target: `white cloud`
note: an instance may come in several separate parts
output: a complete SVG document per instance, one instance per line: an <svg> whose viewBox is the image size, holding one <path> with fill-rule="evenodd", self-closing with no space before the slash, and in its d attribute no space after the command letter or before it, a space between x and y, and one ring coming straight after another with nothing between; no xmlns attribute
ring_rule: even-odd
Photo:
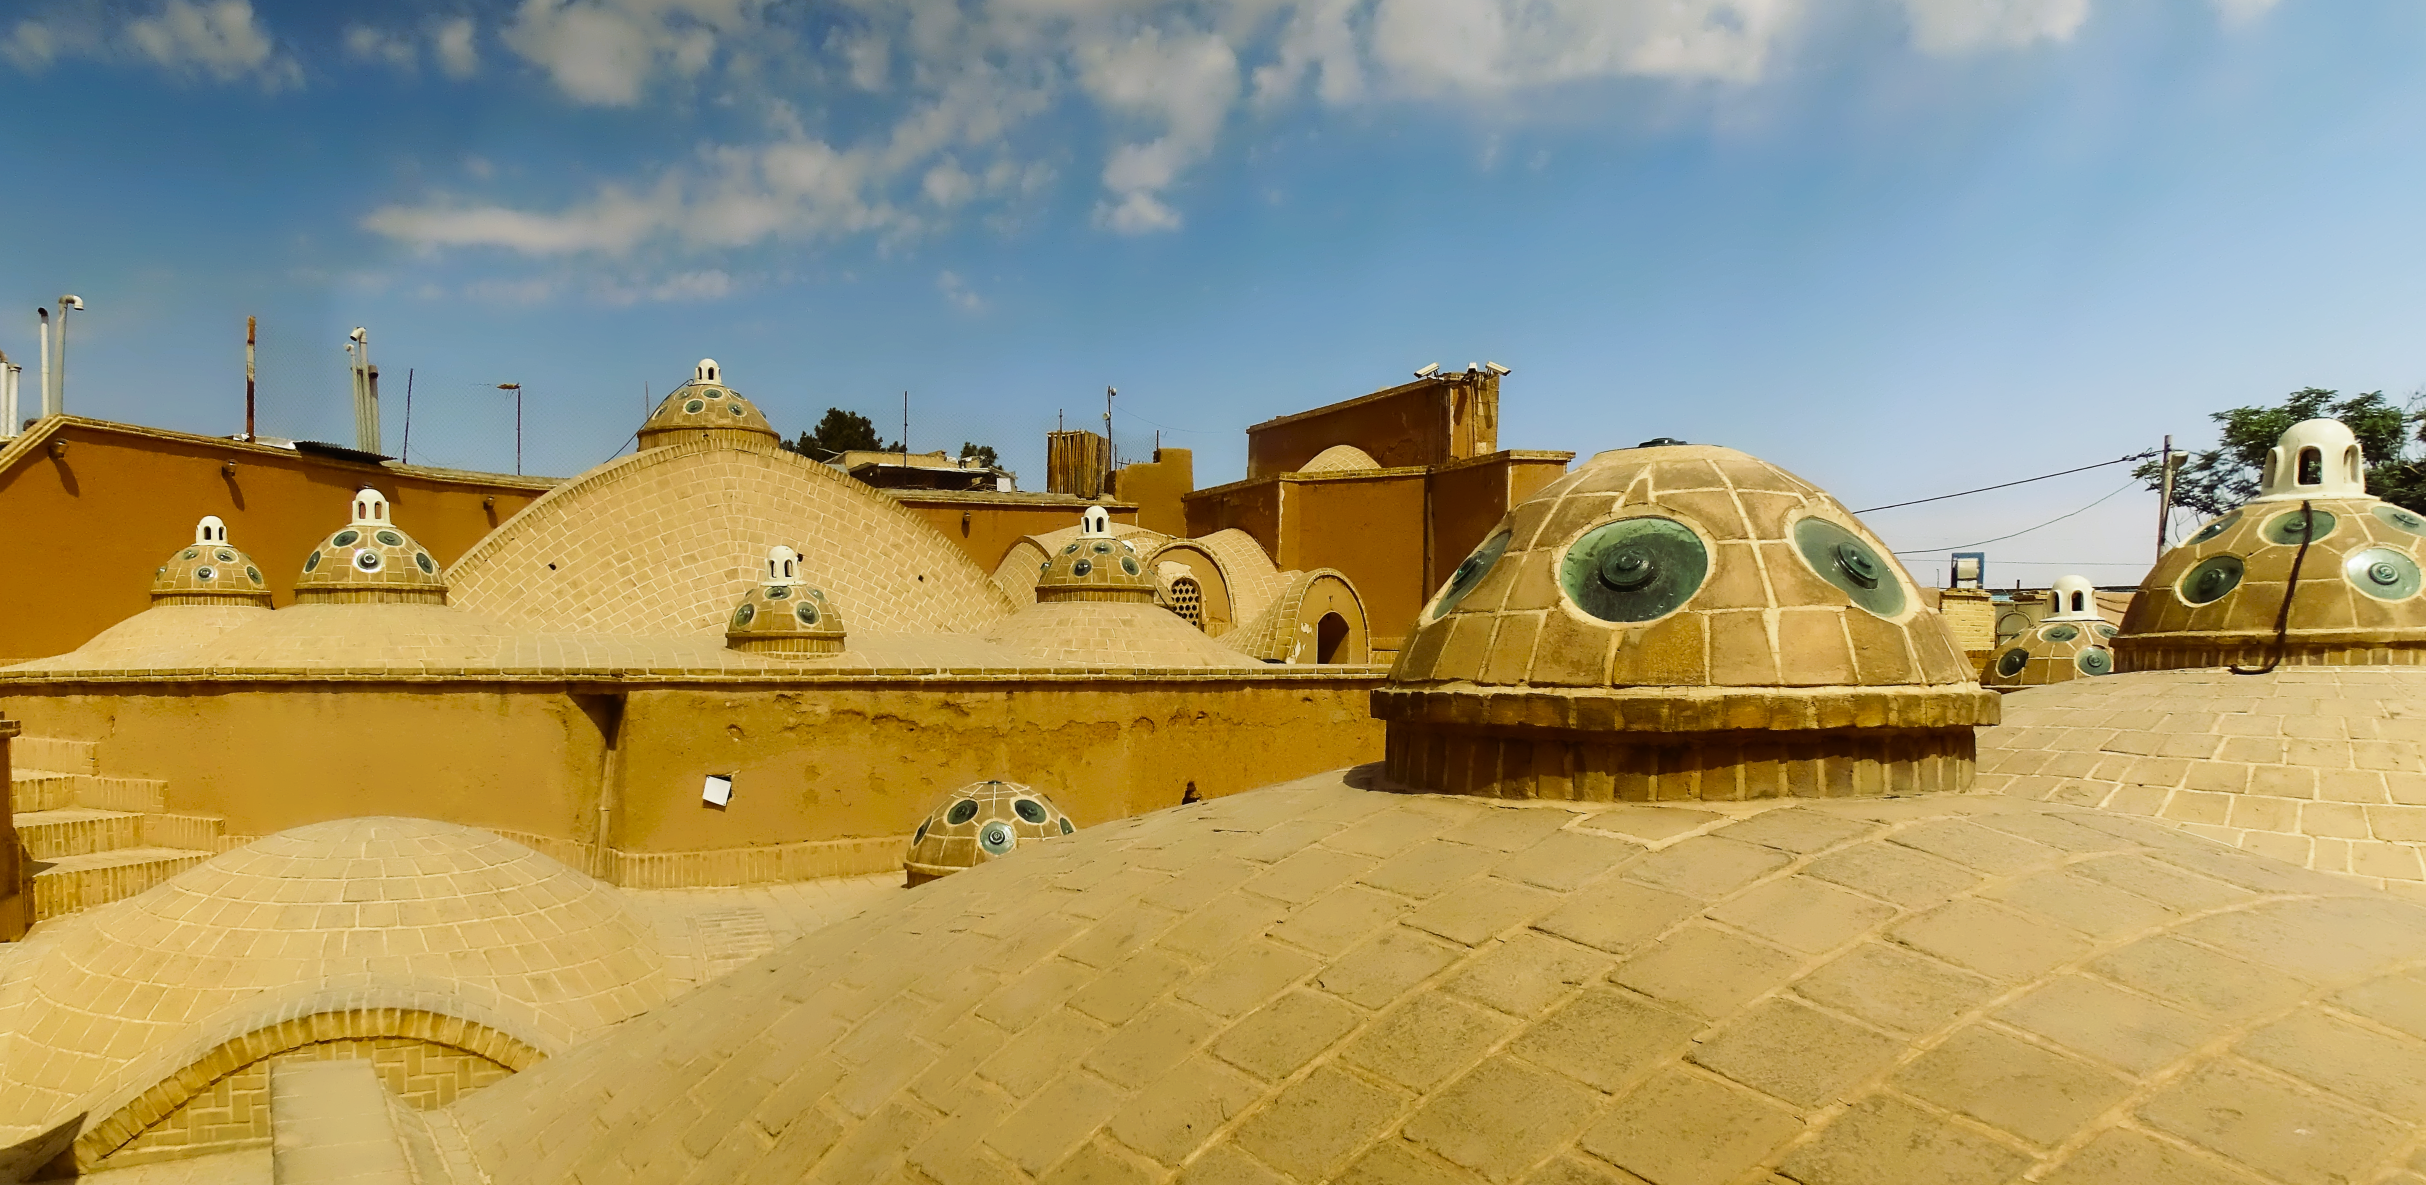
<svg viewBox="0 0 2426 1185"><path fill-rule="evenodd" d="M127 22L125 36L138 53L159 65L181 73L202 73L222 82L253 78L272 90L301 83L301 71L292 60L277 54L272 38L256 23L249 0L206 0L201 4L182 0L168 0L156 14Z"/></svg>
<svg viewBox="0 0 2426 1185"><path fill-rule="evenodd" d="M938 289L949 303L967 312L975 313L984 311L987 303L956 273L946 269L940 273L937 280Z"/></svg>
<svg viewBox="0 0 2426 1185"><path fill-rule="evenodd" d="M1236 56L1224 38L1197 33L1168 34L1150 26L1122 40L1078 46L1081 80L1087 91L1108 108L1159 127L1163 134L1148 142L1122 144L1113 151L1101 174L1110 197L1098 208L1098 219L1118 231L1129 234L1178 229L1182 219L1161 199L1183 169L1208 153L1241 89Z"/></svg>
<svg viewBox="0 0 2426 1185"><path fill-rule="evenodd" d="M441 70L450 77L460 79L470 77L478 71L479 61L475 38L476 26L472 19L464 16L438 21L430 29L433 55Z"/></svg>
<svg viewBox="0 0 2426 1185"><path fill-rule="evenodd" d="M2277 0L2213 0L2219 14L2227 25L2239 25L2252 22L2276 6Z"/></svg>
<svg viewBox="0 0 2426 1185"><path fill-rule="evenodd" d="M2074 35L2089 15L2090 0L1904 0L1916 45L1927 52L1945 54L1987 49L2015 49L2043 41L2066 42Z"/></svg>
<svg viewBox="0 0 2426 1185"><path fill-rule="evenodd" d="M748 30L764 0L524 0L514 22L502 34L508 47L543 69L562 92L581 103L610 106L633 106L660 70L684 78L696 76L711 64L720 38Z"/></svg>
<svg viewBox="0 0 2426 1185"><path fill-rule="evenodd" d="M406 71L413 69L417 61L417 49L410 39L370 27L357 25L346 28L343 38L348 54L355 58L379 61Z"/></svg>

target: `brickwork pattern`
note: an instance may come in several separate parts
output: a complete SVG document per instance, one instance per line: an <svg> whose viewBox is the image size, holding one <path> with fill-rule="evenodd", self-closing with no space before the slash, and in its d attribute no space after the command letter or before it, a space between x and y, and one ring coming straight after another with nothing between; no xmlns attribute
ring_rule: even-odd
<svg viewBox="0 0 2426 1185"><path fill-rule="evenodd" d="M1335 569L1321 568L1309 571L1285 573L1282 590L1263 611L1222 636L1222 644L1266 662L1314 662L1318 619L1324 612L1339 611L1349 620L1350 635L1356 640L1354 661L1364 660L1363 641L1367 635L1367 623L1361 601L1347 577ZM1310 598L1317 607L1311 615L1307 612Z"/></svg>
<svg viewBox="0 0 2426 1185"><path fill-rule="evenodd" d="M1338 473L1376 470L1382 468L1381 464L1365 451L1352 445L1341 444L1325 448L1296 471L1300 473Z"/></svg>
<svg viewBox="0 0 2426 1185"><path fill-rule="evenodd" d="M1013 544L996 564L992 579L1014 605L1033 604L1039 576L1049 561L1078 538L1080 527L1074 525L1053 531L1024 537ZM1110 526L1110 536L1130 543L1139 555L1147 555L1171 541L1172 537L1131 523L1113 522Z"/></svg>
<svg viewBox="0 0 2426 1185"><path fill-rule="evenodd" d="M755 438L738 442L693 440L616 459L552 490L487 536L448 570L454 604L524 629L571 633L719 635L746 587L761 580L767 548L781 543L800 552L803 579L825 589L857 629L897 633L973 633L1010 612L1011 605L960 549L915 513L822 465Z"/></svg>
<svg viewBox="0 0 2426 1185"><path fill-rule="evenodd" d="M1173 541L1163 547L1187 547L1201 552L1212 559L1225 583L1234 622L1244 622L1253 618L1281 594L1283 581L1274 559L1253 536L1238 528L1228 528L1201 537ZM1149 561L1158 558L1150 552Z"/></svg>
<svg viewBox="0 0 2426 1185"><path fill-rule="evenodd" d="M1033 661L1092 669L1184 668L1199 667L1259 668L1265 665L1215 641L1164 608L1149 602L1062 601L1037 603L986 630L985 640Z"/></svg>
<svg viewBox="0 0 2426 1185"><path fill-rule="evenodd" d="M1059 840L1076 832L1076 825L1045 795L1026 785L989 779L942 794L910 840L903 864L909 883L918 884L1018 852L1023 845Z"/></svg>
<svg viewBox="0 0 2426 1185"><path fill-rule="evenodd" d="M2298 533L2284 529L2300 519L2301 501L2254 502L2210 523L2188 542L2165 552L2143 582L2144 593L2132 602L2116 645L2119 667L2131 671L2264 662L2272 645L2293 563L2300 553ZM2426 540L2376 511L2398 511L2372 497L2313 500L2319 528L2300 565L2298 586L2290 607L2286 636L2301 663L2331 662L2336 651L2390 652L2344 660L2369 664L2426 662L2426 602L2415 594L2389 601L2361 592L2358 577L2345 577L2345 562L2362 551L2381 549L2403 556L2414 569ZM2196 605L2184 596L2183 583L2200 564L2219 556L2237 557L2243 566L2237 585L2211 601Z"/></svg>
<svg viewBox="0 0 2426 1185"><path fill-rule="evenodd" d="M486 832L431 821L369 818L309 826L271 836L197 865L150 892L40 931L0 994L0 1142L21 1137L77 1112L122 1119L87 1129L100 1152L114 1148L228 1071L307 1040L286 1040L205 1071L235 1044L288 1024L326 1024L318 1017L381 1010L449 1017L454 1028L415 1033L397 1028L331 1031L310 1038L416 1036L514 1062L467 1039L467 1026L501 1035L522 1046L549 1053L662 1002L669 989L653 933L608 888L521 845Z"/></svg>
<svg viewBox="0 0 2426 1185"><path fill-rule="evenodd" d="M150 669L183 664L182 657L222 634L262 619L272 612L267 606L219 604L215 605L155 604L152 608L114 624L70 653L31 661L11 669L30 671L73 669L94 665L118 669Z"/></svg>
<svg viewBox="0 0 2426 1185"><path fill-rule="evenodd" d="M272 595L257 564L245 553L224 544L198 543L179 549L157 569L150 590L154 603L258 605L267 608Z"/></svg>
<svg viewBox="0 0 2426 1185"><path fill-rule="evenodd" d="M100 1167L111 1167L201 1155L267 1144L271 1137L271 1075L276 1066L300 1062L358 1059L370 1061L385 1089L411 1107L422 1110L449 1105L465 1094L503 1079L514 1070L479 1053L414 1038L346 1038L312 1043L256 1060L216 1080L99 1162Z"/></svg>
<svg viewBox="0 0 2426 1185"><path fill-rule="evenodd" d="M1436 596L1402 650L1394 679L1406 683L1458 682L1559 687L1744 685L1799 687L1964 683L1974 673L1886 547L1834 499L1797 476L1729 448L1679 446L1603 452L1517 507L1492 534L1511 532L1507 550L1446 614ZM1560 567L1570 545L1590 529L1628 514L1664 515L1694 528L1708 546L1708 576L1680 609L1646 623L1612 623L1578 610L1560 586ZM1891 618L1871 613L1816 573L1792 539L1797 521L1816 516L1844 530L1874 551L1880 579L1901 585L1903 608Z"/></svg>
<svg viewBox="0 0 2426 1185"><path fill-rule="evenodd" d="M2426 908L2122 815L1989 796L1738 806L1576 808L1358 791L1336 774L1117 822L910 891L451 1108L489 1180L521 1182L1313 1182L1950 1185L2029 1179L2069 1185L2394 1181L2426 1138Z"/></svg>
<svg viewBox="0 0 2426 1185"><path fill-rule="evenodd" d="M695 379L678 386L664 398L637 432L636 443L641 450L650 450L689 441L705 439L722 442L777 441L781 438L753 402L721 384Z"/></svg>
<svg viewBox="0 0 2426 1185"><path fill-rule="evenodd" d="M2029 798L2082 804L2156 819L2207 837L2309 868L2351 876L2376 886L2426 894L2426 670L2411 668L2286 667L2265 675L2237 676L2221 670L2142 672L2014 693L2007 698L2005 724L1980 733L1978 789Z"/></svg>

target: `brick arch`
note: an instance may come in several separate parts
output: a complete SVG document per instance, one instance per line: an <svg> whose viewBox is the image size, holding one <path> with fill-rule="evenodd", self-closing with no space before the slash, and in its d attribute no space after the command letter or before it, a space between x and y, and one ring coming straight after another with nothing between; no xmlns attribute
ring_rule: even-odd
<svg viewBox="0 0 2426 1185"><path fill-rule="evenodd" d="M319 1047L354 1045L361 1057L374 1042L409 1043L496 1066L500 1076L524 1070L544 1059L543 1053L516 1037L474 1021L418 1009L384 1008L318 1012L254 1030L216 1047L129 1100L105 1118L88 1125L72 1147L78 1169L87 1171L107 1159L118 1158L216 1087L278 1058ZM258 1137L267 1138L267 1117L258 1116Z"/></svg>

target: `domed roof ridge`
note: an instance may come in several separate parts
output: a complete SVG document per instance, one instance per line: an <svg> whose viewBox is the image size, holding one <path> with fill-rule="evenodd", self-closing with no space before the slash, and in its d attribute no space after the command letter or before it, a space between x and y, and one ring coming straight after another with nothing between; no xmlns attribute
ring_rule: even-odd
<svg viewBox="0 0 2426 1185"><path fill-rule="evenodd" d="M154 605L269 605L272 595L258 566L248 555L229 544L226 526L217 516L204 516L198 521L193 544L180 549L158 567L149 592Z"/></svg>
<svg viewBox="0 0 2426 1185"><path fill-rule="evenodd" d="M801 655L837 653L844 649L847 633L843 616L823 589L807 583L800 572L800 557L792 548L778 545L768 552L764 580L751 586L737 606L725 632L727 647L744 652Z"/></svg>
<svg viewBox="0 0 2426 1185"><path fill-rule="evenodd" d="M1147 550L1115 533L1106 510L1091 505L1081 513L1081 531L1043 561L1035 586L1037 602L1084 601L1151 603L1155 598L1156 582L1147 561Z"/></svg>
<svg viewBox="0 0 2426 1185"><path fill-rule="evenodd" d="M445 603L448 583L433 555L390 521L389 502L378 489L365 487L354 496L349 523L331 534L307 556L294 587L296 603Z"/></svg>
<svg viewBox="0 0 2426 1185"><path fill-rule="evenodd" d="M724 383L720 365L713 359L701 359L692 378L669 392L637 432L637 447L645 451L695 437L732 442L754 437L778 442L781 437L754 403Z"/></svg>

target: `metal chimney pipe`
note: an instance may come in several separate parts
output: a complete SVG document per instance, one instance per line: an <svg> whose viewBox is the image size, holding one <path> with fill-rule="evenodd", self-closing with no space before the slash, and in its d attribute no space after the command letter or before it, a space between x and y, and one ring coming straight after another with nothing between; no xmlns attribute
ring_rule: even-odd
<svg viewBox="0 0 2426 1185"><path fill-rule="evenodd" d="M22 368L9 362L5 353L0 351L0 440L12 439L19 435L18 420L18 377Z"/></svg>
<svg viewBox="0 0 2426 1185"><path fill-rule="evenodd" d="M86 307L79 296L63 294L58 300L59 314L56 326L57 342L57 357L50 396L47 401L46 414L64 414L64 389L67 370L68 312L72 310L81 311Z"/></svg>
<svg viewBox="0 0 2426 1185"><path fill-rule="evenodd" d="M38 336L40 344L40 366L38 398L42 415L48 415L51 396L51 342L49 309L38 306Z"/></svg>
<svg viewBox="0 0 2426 1185"><path fill-rule="evenodd" d="M358 431L359 445L365 452L381 453L381 428L378 385L379 373L377 366L365 364L365 393L364 418Z"/></svg>
<svg viewBox="0 0 2426 1185"><path fill-rule="evenodd" d="M376 417L370 406L367 332L364 327L355 327L349 335L348 353L351 359L351 378L356 426L356 448L376 453Z"/></svg>
<svg viewBox="0 0 2426 1185"><path fill-rule="evenodd" d="M245 361L245 407L244 438L249 444L256 441L255 406L256 383L255 375L256 318L248 315Z"/></svg>

